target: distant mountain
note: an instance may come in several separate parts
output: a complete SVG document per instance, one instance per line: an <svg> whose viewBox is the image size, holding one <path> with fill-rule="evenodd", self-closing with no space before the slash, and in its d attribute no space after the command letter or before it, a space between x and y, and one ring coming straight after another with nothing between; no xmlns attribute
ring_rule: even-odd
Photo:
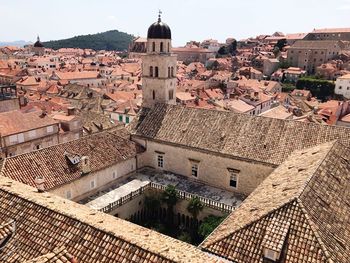
<svg viewBox="0 0 350 263"><path fill-rule="evenodd" d="M113 30L105 32L94 34L85 35L77 36L67 39L51 41L45 42L43 43L45 47L54 49L67 48L79 48L83 49L106 50L115 50L120 51L127 50L129 43L133 40L133 35L128 34L117 30Z"/></svg>
<svg viewBox="0 0 350 263"><path fill-rule="evenodd" d="M32 44L32 42L28 42L23 40L18 40L20 41L6 42L0 42L0 47L7 46L13 46L22 47L26 45Z"/></svg>

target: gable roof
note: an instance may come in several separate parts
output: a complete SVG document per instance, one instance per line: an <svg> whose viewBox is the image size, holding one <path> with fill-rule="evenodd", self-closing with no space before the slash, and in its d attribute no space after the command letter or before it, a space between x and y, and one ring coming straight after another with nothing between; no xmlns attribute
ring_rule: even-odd
<svg viewBox="0 0 350 263"><path fill-rule="evenodd" d="M133 135L149 139L210 152L227 156L234 158L243 159L265 163L274 166L281 164L288 156L292 151L317 145L321 143L338 139L342 140L346 145L350 145L350 129L345 127L327 126L311 123L304 123L295 121L275 119L223 111L189 108L181 106L158 104L152 109L143 110L139 117L134 119L129 128Z"/></svg>
<svg viewBox="0 0 350 263"><path fill-rule="evenodd" d="M338 142L332 142L295 152L266 179L257 188L201 245L206 250L237 262L263 262L262 250L268 248L281 253L280 262L332 262L346 263L350 255L350 222L349 218L350 174L350 148Z"/></svg>
<svg viewBox="0 0 350 263"><path fill-rule="evenodd" d="M24 113L18 110L11 111L0 113L0 136L7 136L24 132L52 125L58 125L58 122L50 117L45 115L41 115L41 112L37 111L32 112Z"/></svg>
<svg viewBox="0 0 350 263"><path fill-rule="evenodd" d="M0 252L0 262L21 262L33 259L52 252L56 248L64 245L67 251L76 258L77 262L91 263L100 262L178 262L219 262L219 261L202 252L197 248L193 246L109 215L96 211L84 206L47 193L39 193L31 187L4 177L0 177L0 221L16 220L16 233Z"/></svg>
<svg viewBox="0 0 350 263"><path fill-rule="evenodd" d="M4 176L35 187L35 177L40 176L45 178L45 184L46 190L52 189L60 186L80 178L82 175L81 163L73 164L69 161L69 154L77 156L79 160L82 156L88 156L90 161L91 171L92 173L136 156L137 151L141 150L136 143L107 132L102 132L75 140L35 151L7 158L0 173L0 175Z"/></svg>
<svg viewBox="0 0 350 263"><path fill-rule="evenodd" d="M78 263L75 259L73 255L71 255L64 247L60 247L53 250L53 251L42 256L40 256L34 259L29 260L23 263L69 263L67 262L74 263Z"/></svg>

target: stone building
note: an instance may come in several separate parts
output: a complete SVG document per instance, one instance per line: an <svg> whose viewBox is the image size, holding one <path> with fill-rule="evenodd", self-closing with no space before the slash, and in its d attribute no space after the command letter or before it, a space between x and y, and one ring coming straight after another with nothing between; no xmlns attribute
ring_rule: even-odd
<svg viewBox="0 0 350 263"><path fill-rule="evenodd" d="M142 57L143 61L142 66L142 73L143 101L142 106L147 108L152 107L157 103L161 103L176 104L176 91L177 81L176 77L177 63L177 56L171 53L171 31L168 25L162 22L159 15L158 21L151 25L148 30L147 43L147 54Z"/></svg>
<svg viewBox="0 0 350 263"><path fill-rule="evenodd" d="M315 29L311 32L306 35L304 39L305 40L335 40L350 41L350 28L326 28L324 29Z"/></svg>
<svg viewBox="0 0 350 263"><path fill-rule="evenodd" d="M55 120L43 113L36 111L27 113L23 113L19 110L0 113L0 157L4 158L5 157L12 156L28 152L52 145L59 143L59 122Z"/></svg>
<svg viewBox="0 0 350 263"><path fill-rule="evenodd" d="M337 79L336 81L335 94L342 95L346 98L349 99L350 99L350 74L349 74L338 78Z"/></svg>
<svg viewBox="0 0 350 263"><path fill-rule="evenodd" d="M317 67L337 57L344 50L349 49L349 44L338 40L330 40L318 41L314 40L310 41L301 40L303 41L298 41L292 46L288 49L287 56L287 60L293 67L297 67L307 71L309 74L314 74Z"/></svg>

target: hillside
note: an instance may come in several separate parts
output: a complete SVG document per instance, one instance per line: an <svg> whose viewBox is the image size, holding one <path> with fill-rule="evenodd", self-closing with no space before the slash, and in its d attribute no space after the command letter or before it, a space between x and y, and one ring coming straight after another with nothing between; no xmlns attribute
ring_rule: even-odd
<svg viewBox="0 0 350 263"><path fill-rule="evenodd" d="M116 30L112 30L106 32L86 35L76 36L72 38L45 42L43 43L45 47L54 49L65 48L80 48L84 49L105 50L116 50L120 51L127 50L130 42L132 41L133 37L132 35Z"/></svg>

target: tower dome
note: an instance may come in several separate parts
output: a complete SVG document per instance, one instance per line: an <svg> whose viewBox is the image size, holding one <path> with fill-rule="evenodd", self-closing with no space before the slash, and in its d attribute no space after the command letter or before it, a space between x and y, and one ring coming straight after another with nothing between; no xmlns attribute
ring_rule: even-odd
<svg viewBox="0 0 350 263"><path fill-rule="evenodd" d="M45 46L40 42L40 39L38 35L37 40L34 44L34 47L40 47L41 48Z"/></svg>
<svg viewBox="0 0 350 263"><path fill-rule="evenodd" d="M147 38L150 39L171 39L171 31L168 25L167 24L162 22L161 19L161 11L159 14L158 21L154 23L149 27L148 32Z"/></svg>

